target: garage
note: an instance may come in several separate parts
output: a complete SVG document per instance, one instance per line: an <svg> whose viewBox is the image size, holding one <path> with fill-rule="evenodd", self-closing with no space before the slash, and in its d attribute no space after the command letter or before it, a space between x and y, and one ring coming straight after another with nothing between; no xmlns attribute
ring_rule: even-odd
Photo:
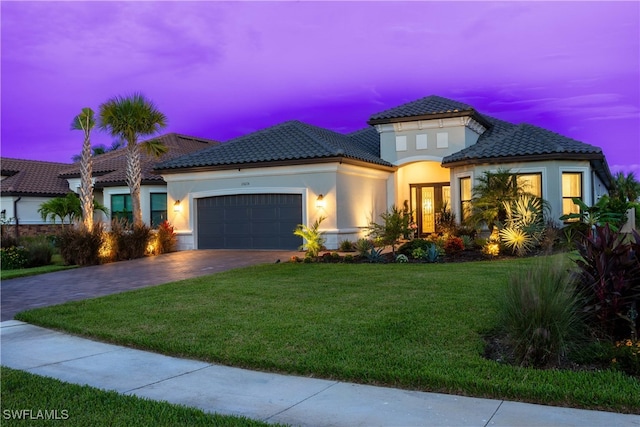
<svg viewBox="0 0 640 427"><path fill-rule="evenodd" d="M302 238L293 235L294 228L302 222L302 196L298 194L239 194L212 197L197 199L197 240L199 249L266 249L297 250L302 243Z"/></svg>

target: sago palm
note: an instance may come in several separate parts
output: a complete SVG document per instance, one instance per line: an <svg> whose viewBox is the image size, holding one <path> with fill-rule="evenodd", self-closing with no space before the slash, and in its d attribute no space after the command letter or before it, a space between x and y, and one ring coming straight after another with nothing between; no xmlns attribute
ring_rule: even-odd
<svg viewBox="0 0 640 427"><path fill-rule="evenodd" d="M138 227L143 225L140 198L140 189L142 176L140 154L140 148L138 142L140 136L149 136L157 133L166 126L166 116L149 100L139 93L124 97L118 96L110 99L100 106L99 119L99 127L115 137L120 137L127 142L126 151L127 155L126 176L126 181L129 188L132 202L133 218L133 226ZM144 149L150 154L159 156L166 152L167 148L158 140L151 140L144 143Z"/></svg>
<svg viewBox="0 0 640 427"><path fill-rule="evenodd" d="M80 173L81 177L80 186L80 198L82 210L83 223L88 230L91 230L93 225L93 196L92 173L92 152L90 140L90 134L95 125L94 111L90 108L86 107L73 119L71 126L71 130L82 130L84 134L84 138L80 164Z"/></svg>

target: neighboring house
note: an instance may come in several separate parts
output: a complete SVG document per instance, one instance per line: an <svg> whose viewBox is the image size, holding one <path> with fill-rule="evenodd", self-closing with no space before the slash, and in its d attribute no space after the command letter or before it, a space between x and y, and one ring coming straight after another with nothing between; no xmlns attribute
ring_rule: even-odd
<svg viewBox="0 0 640 427"><path fill-rule="evenodd" d="M159 157L148 154L142 149L140 150L142 175L141 188L141 207L143 221L155 228L163 221L167 219L167 196L166 183L160 175L153 173L153 168L157 163L170 160L220 143L215 141L172 133L153 138L163 143L167 147L168 151ZM126 183L126 147L125 147L93 157L92 165L94 185L94 198L105 206L110 214L109 217L101 212L95 212L96 219L107 223L114 218L124 218L132 222L133 218L130 191ZM80 167L78 162L59 172L61 177L67 180L69 188L78 194L80 190Z"/></svg>
<svg viewBox="0 0 640 427"><path fill-rule="evenodd" d="M481 114L469 105L436 96L430 96L372 115L368 128L346 135L296 121L287 122L240 137L220 145L158 164L155 169L167 183L168 205L176 207L168 212L169 221L177 228L180 249L209 248L295 249L303 242L292 233L298 223L309 225L322 215L327 219L320 225L327 239L326 246L334 250L342 240L354 240L365 235L366 227L392 205L401 206L406 200L414 214L420 236L435 232L438 212L446 205L459 219L464 217L476 181L486 171L509 169L533 192L549 202L551 219L556 220L563 214L575 210L571 197L579 197L589 206L607 193L611 183L611 175L601 149L528 124L515 125Z"/></svg>
<svg viewBox="0 0 640 427"><path fill-rule="evenodd" d="M13 224L20 224L15 229L20 231L23 235L51 231L52 221L43 221L38 211L41 204L55 197L65 196L70 190L79 193L80 181L80 167L78 162L73 164L2 158L0 164L2 172L0 209L2 217L6 220L12 219ZM220 143L210 140L171 133L157 137L168 147L168 152L159 157L149 156L141 150L142 181L141 190L141 203L143 219L147 224L155 226L167 218L167 196L166 183L161 176L152 172L155 164L203 149ZM94 198L108 208L111 215L107 216L101 212L95 212L96 220L102 220L108 224L112 218L121 217L132 219L131 201L125 175L126 159L125 148L109 152L93 157Z"/></svg>
<svg viewBox="0 0 640 427"><path fill-rule="evenodd" d="M60 171L71 164L6 158L1 158L0 163L1 174L0 189L0 218L3 223L11 224L12 233L17 233L16 238L21 232L25 235L36 234L41 231L48 232L53 230L52 221L43 221L38 210L42 203L56 197L64 196L70 191L66 180L59 177Z"/></svg>

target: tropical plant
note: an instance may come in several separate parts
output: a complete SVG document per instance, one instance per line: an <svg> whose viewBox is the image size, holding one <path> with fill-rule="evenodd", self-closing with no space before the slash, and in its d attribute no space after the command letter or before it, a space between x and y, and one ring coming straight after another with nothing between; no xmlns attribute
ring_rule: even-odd
<svg viewBox="0 0 640 427"><path fill-rule="evenodd" d="M94 111L90 108L86 107L82 109L81 113L74 117L71 126L71 130L82 130L84 134L84 138L80 166L80 197L83 221L84 225L87 229L91 229L93 225L93 199L92 164L90 134L95 125Z"/></svg>
<svg viewBox="0 0 640 427"><path fill-rule="evenodd" d="M370 240L366 238L360 238L355 244L355 249L358 253L360 256L364 257L368 253L370 249L374 247L373 242Z"/></svg>
<svg viewBox="0 0 640 427"><path fill-rule="evenodd" d="M57 197L42 203L39 208L38 211L44 221L51 220L54 224L58 218L64 226L66 219L69 225L82 217L82 209L80 200L76 194L72 192L68 192L64 197ZM94 198L93 205L93 210L98 210L108 214L108 209L96 200Z"/></svg>
<svg viewBox="0 0 640 427"><path fill-rule="evenodd" d="M63 197L57 197L42 203L38 210L43 221L51 220L54 224L58 218L64 226L66 219L70 225L75 220L81 216L81 209L80 202L75 193L69 192Z"/></svg>
<svg viewBox="0 0 640 427"><path fill-rule="evenodd" d="M408 258L407 256L403 254L400 254L396 256L395 261L397 263L408 263Z"/></svg>
<svg viewBox="0 0 640 427"><path fill-rule="evenodd" d="M491 230L493 226L504 222L507 216L505 204L509 205L519 197L526 193L523 186L518 184L517 175L505 169L499 169L497 172L485 171L483 175L478 178L477 183L473 188L471 204L471 214L466 222L476 227L485 225Z"/></svg>
<svg viewBox="0 0 640 427"><path fill-rule="evenodd" d="M124 147L126 142L120 139L113 141L111 145L107 147L106 145L102 144L97 145L91 147L91 153L93 157L108 153ZM73 162L79 162L82 158L82 154L76 154L71 157Z"/></svg>
<svg viewBox="0 0 640 427"><path fill-rule="evenodd" d="M323 236L324 232L319 231L320 224L327 218L320 216L312 225L311 227L300 223L294 231L294 235L304 238L304 243L300 246L300 250L306 249L306 256L311 257L317 257L319 252L323 248L325 240Z"/></svg>
<svg viewBox="0 0 640 427"><path fill-rule="evenodd" d="M384 262L384 258L382 252L383 252L383 248L379 248L371 247L369 251L366 255L366 259L371 263L382 263Z"/></svg>
<svg viewBox="0 0 640 427"><path fill-rule="evenodd" d="M640 306L640 235L636 232L632 232L633 240L626 244L622 233L615 232L608 224L603 227L596 227L594 234L577 243L577 248L581 256L575 261L578 268L578 287L584 298L585 312L589 314L591 323L598 334L604 337L618 337L625 338L631 335L637 335L637 316L634 315Z"/></svg>
<svg viewBox="0 0 640 427"><path fill-rule="evenodd" d="M504 228L499 232L503 243L519 256L521 256L532 250L539 243L542 238L545 227L541 199L532 195L524 194L509 203L505 202L504 207L506 213L505 224Z"/></svg>
<svg viewBox="0 0 640 427"><path fill-rule="evenodd" d="M340 242L339 247L340 251L345 252L353 252L355 247L354 243L348 240L344 240Z"/></svg>
<svg viewBox="0 0 640 427"><path fill-rule="evenodd" d="M113 136L122 138L127 142L126 151L127 156L126 181L129 188L132 202L133 222L135 227L139 227L143 225L140 200L140 190L142 174L140 156L140 148L138 142L140 136L154 135L166 126L166 116L158 110L154 104L139 93L134 93L133 95L125 97L118 96L110 99L100 106L99 119L99 128L108 132ZM160 156L166 152L167 148L160 140L152 139L142 144L145 151L151 155Z"/></svg>
<svg viewBox="0 0 640 427"><path fill-rule="evenodd" d="M607 224L616 231L626 222L626 212L629 205L625 202L621 203L617 200L613 202L606 194L600 198L596 204L591 207L587 205L579 198L572 198L573 203L577 205L580 209L580 213L565 214L559 218L563 221L572 221L576 223L582 223L587 224L588 228L592 229L596 226L603 226Z"/></svg>
<svg viewBox="0 0 640 427"><path fill-rule="evenodd" d="M634 173L630 172L625 175L623 172L617 172L613 178L613 187L610 194L612 199L616 198L626 202L632 202L639 201L640 197L640 182L636 180Z"/></svg>
<svg viewBox="0 0 640 427"><path fill-rule="evenodd" d="M580 337L583 327L579 300L568 266L560 262L541 262L530 266L511 275L507 289L501 302L500 323L504 329L513 350L516 362L526 366L544 367L566 355L576 338Z"/></svg>
<svg viewBox="0 0 640 427"><path fill-rule="evenodd" d="M442 207L439 213L436 218L436 230L441 233L452 235L456 233L457 229L456 217L455 215L448 206L447 202L444 202Z"/></svg>
<svg viewBox="0 0 640 427"><path fill-rule="evenodd" d="M377 240L384 246L391 246L393 255L395 256L395 247L401 237L406 234L410 234L410 228L411 216L394 205L386 212L381 214L380 216L384 222L383 224L379 224L372 222L369 226L369 236Z"/></svg>

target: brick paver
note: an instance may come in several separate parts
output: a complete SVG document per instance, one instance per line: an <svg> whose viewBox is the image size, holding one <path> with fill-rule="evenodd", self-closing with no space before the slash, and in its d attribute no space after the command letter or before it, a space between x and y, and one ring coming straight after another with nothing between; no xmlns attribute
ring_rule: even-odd
<svg viewBox="0 0 640 427"><path fill-rule="evenodd" d="M151 257L55 272L42 275L6 280L0 284L1 320L11 320L18 312L28 309L58 304L70 301L86 299L121 292L214 273L256 264L272 263L278 260L286 261L293 255L301 255L292 251L249 251L227 250L194 250L177 252Z"/></svg>

